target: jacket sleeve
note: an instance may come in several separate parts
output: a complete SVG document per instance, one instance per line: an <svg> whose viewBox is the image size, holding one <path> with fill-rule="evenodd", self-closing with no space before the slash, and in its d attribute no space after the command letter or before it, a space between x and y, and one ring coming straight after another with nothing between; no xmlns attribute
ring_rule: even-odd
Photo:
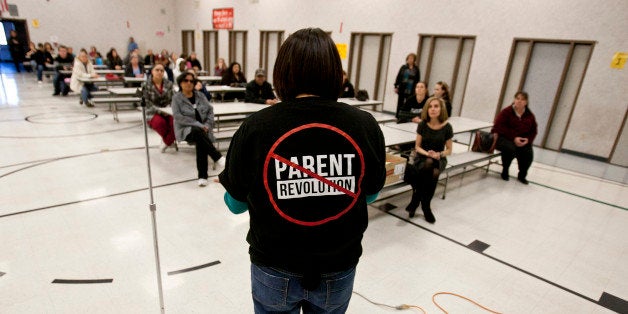
<svg viewBox="0 0 628 314"><path fill-rule="evenodd" d="M514 139L509 129L508 122L508 116L507 118L508 113L506 109L503 109L497 116L494 123L492 130L491 128L491 133L495 133L499 134L499 136L511 141L515 140Z"/></svg>
<svg viewBox="0 0 628 314"><path fill-rule="evenodd" d="M397 88L399 87L403 78L403 74L404 66L402 66L399 70L395 80L394 87Z"/></svg>
<svg viewBox="0 0 628 314"><path fill-rule="evenodd" d="M249 127L246 120L237 130L233 137L226 156L226 162L224 170L220 173L219 178L220 182L223 186L228 194L234 199L240 202L247 202L250 186L250 176L252 172L250 169L253 163L247 159L250 155L246 147L251 147L247 142L251 137L247 136Z"/></svg>

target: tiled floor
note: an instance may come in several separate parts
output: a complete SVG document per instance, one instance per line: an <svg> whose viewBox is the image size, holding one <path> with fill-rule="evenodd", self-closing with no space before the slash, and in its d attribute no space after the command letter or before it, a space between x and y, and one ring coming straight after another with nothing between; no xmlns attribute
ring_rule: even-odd
<svg viewBox="0 0 628 314"><path fill-rule="evenodd" d="M363 240L364 252L359 267L354 290L376 302L396 306L402 304L420 305L429 313L440 313L430 298L440 290L461 294L502 313L614 313L598 300L618 298L616 312L628 312L628 194L626 169L571 156L538 150L529 177L531 184L527 187L514 180L505 183L498 177L499 166L493 166L487 175L479 170L451 180L446 199L433 200L437 224L427 224L421 215L409 220L403 208L410 199L407 192L370 205L370 224ZM77 96L52 97L52 83L37 84L33 74L0 74L0 309L0 313L159 313L159 309L144 140L140 113L132 110L120 112L120 124L113 121L111 113L101 106L92 109L79 106ZM203 189L195 185L194 155L190 149L159 154L159 137L149 130L150 153L166 311L170 313L252 313L246 236L249 216L230 214L222 201L223 187L213 182ZM435 299L451 313L486 313L479 308L454 296L440 295ZM348 313L389 313L397 310L377 306L354 294ZM93 284L52 284L54 279L81 280L112 280ZM214 262L220 263L192 271L175 274L168 273ZM378 209L384 203L398 207L387 212Z"/></svg>

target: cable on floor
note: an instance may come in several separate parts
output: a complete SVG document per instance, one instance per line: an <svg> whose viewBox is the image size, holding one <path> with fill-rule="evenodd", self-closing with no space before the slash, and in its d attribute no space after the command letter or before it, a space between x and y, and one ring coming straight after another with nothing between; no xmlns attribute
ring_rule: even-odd
<svg viewBox="0 0 628 314"><path fill-rule="evenodd" d="M456 297L461 298L475 305L488 312L495 314L501 314L501 313L484 306L473 300L464 296L455 293L449 292L438 292L432 295L432 301L443 313L448 314L449 312L442 307L440 305L436 300L436 296L441 295L451 295ZM425 310L419 306L415 305L403 304L395 306L390 305L376 302L372 301L358 292L353 291L353 293L361 297L370 303L381 307L385 307L391 309L399 310L416 309L420 310L424 314L428 314Z"/></svg>

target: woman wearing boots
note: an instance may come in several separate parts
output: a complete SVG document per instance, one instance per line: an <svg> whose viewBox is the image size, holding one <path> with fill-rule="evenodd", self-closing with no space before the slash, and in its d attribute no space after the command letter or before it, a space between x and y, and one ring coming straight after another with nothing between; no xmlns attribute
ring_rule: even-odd
<svg viewBox="0 0 628 314"><path fill-rule="evenodd" d="M409 213L409 217L414 217L416 209L421 205L426 221L434 224L435 218L431 210L430 203L435 191L439 175L445 167L447 162L445 157L451 154L452 150L452 145L453 129L447 120L448 116L444 101L440 98L436 97L431 97L427 101L421 113L421 121L418 126L415 147L417 155L413 166L409 166L405 176L405 180L412 185L413 191L411 203L405 208Z"/></svg>

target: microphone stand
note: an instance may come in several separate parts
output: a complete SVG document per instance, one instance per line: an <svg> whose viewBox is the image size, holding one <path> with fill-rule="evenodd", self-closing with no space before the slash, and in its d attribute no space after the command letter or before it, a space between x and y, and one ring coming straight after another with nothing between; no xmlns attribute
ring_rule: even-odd
<svg viewBox="0 0 628 314"><path fill-rule="evenodd" d="M149 208L151 213L153 234L154 249L155 255L156 267L158 286L159 297L161 313L165 313L165 308L164 303L162 283L160 262L157 231L156 220L156 206L154 202L153 193L153 189L151 171L149 149L147 132L146 109L146 104L145 99L142 95L141 101L142 115L144 135L147 166L148 173L148 177L150 200Z"/></svg>

